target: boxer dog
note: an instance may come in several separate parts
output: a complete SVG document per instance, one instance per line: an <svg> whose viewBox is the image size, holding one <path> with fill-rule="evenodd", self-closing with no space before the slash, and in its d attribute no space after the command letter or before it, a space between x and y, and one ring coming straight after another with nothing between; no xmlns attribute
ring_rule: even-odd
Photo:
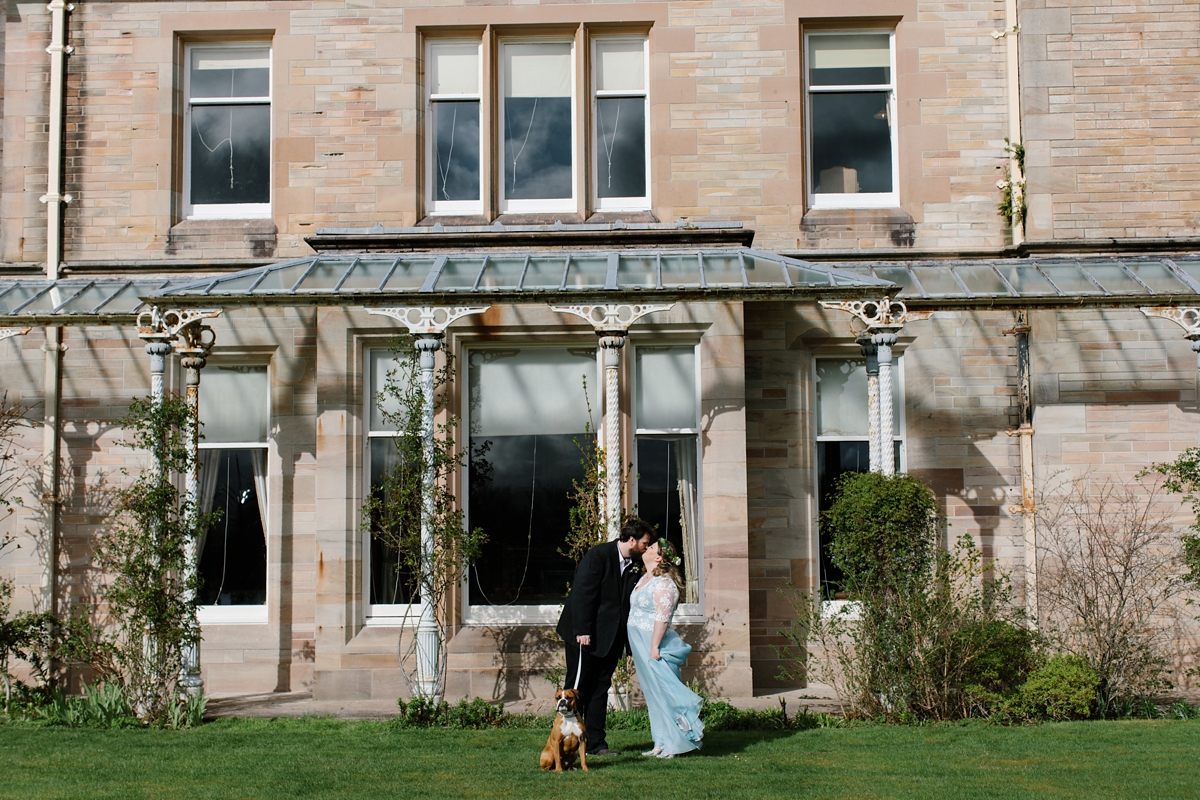
<svg viewBox="0 0 1200 800"><path fill-rule="evenodd" d="M563 772L564 768L570 770L577 753L583 771L588 771L586 760L587 737L585 723L578 717L577 700L577 692L572 689L560 689L555 692L556 714L551 733L540 757L540 766L543 771Z"/></svg>

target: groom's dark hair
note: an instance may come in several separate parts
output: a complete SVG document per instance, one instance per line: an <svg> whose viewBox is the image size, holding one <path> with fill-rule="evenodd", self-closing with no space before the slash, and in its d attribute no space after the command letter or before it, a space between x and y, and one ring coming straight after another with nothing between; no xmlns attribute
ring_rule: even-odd
<svg viewBox="0 0 1200 800"><path fill-rule="evenodd" d="M650 536L650 544L657 542L659 538L658 532L651 524L640 518L635 516L631 516L626 519L620 531L619 537L619 541L626 542L632 539L639 540L648 535Z"/></svg>

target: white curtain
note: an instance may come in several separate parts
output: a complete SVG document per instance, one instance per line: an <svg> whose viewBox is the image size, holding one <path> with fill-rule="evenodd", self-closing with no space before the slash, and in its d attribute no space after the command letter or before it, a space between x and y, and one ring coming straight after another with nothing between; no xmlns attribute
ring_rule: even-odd
<svg viewBox="0 0 1200 800"><path fill-rule="evenodd" d="M220 467L222 450L205 449L199 452L200 469L199 482L199 490L200 512L205 513L212 512ZM207 538L207 529L201 533L198 544L197 557L202 556Z"/></svg>
<svg viewBox="0 0 1200 800"><path fill-rule="evenodd" d="M255 490L262 529L265 538L267 534L268 506L267 483L267 450L263 448L256 448L249 451L251 456L254 473L254 480Z"/></svg>
<svg viewBox="0 0 1200 800"><path fill-rule="evenodd" d="M685 553L686 578L684 602L689 603L699 602L699 575L702 568L699 549L699 533L697 529L696 504L697 450L695 437L674 440L673 446L679 476L678 487L680 506L680 523Z"/></svg>

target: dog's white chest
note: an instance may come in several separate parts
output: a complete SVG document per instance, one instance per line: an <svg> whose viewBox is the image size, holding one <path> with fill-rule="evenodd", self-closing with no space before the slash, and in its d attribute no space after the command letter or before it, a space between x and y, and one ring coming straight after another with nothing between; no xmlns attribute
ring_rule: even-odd
<svg viewBox="0 0 1200 800"><path fill-rule="evenodd" d="M568 718L564 716L560 728L561 732L564 737L570 736L581 737L583 732L577 718L573 716Z"/></svg>

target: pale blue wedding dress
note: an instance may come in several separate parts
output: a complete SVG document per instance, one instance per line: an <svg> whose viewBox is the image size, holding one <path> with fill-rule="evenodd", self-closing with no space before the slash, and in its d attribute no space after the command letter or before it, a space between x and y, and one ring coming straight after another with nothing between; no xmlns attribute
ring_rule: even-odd
<svg viewBox="0 0 1200 800"><path fill-rule="evenodd" d="M661 748L660 755L665 758L699 749L704 726L698 716L703 700L682 683L679 671L691 650L670 625L679 597L678 588L669 576L655 576L631 595L628 622L628 639L635 662L636 673L647 704L655 748ZM650 650L655 622L666 622L668 627L659 647L661 660L651 659Z"/></svg>

